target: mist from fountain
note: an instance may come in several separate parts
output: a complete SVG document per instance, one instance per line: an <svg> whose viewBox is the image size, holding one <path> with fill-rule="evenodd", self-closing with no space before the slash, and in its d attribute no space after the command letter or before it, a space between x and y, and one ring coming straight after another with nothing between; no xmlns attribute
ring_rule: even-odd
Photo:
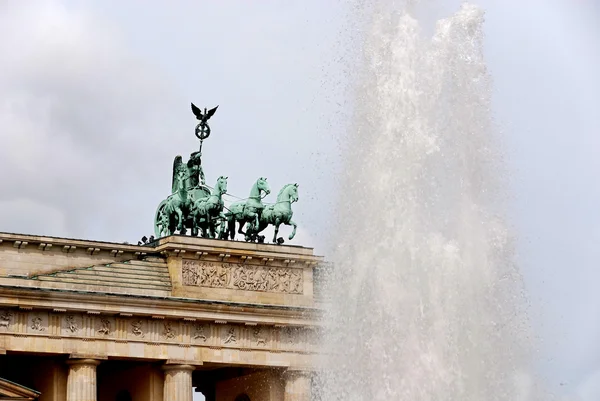
<svg viewBox="0 0 600 401"><path fill-rule="evenodd" d="M368 401L391 400L424 401L534 400L538 396L531 373L532 346L521 277L515 265L512 238L504 222L506 198L502 157L490 114L490 80L483 55L483 12L477 7L466 3L453 15L437 22L433 38L425 37L417 20L410 15L410 3L396 10L383 1L369 7L370 14L362 50L364 62L357 87L353 127L346 140L336 233L337 241L333 269L325 283L327 303L324 320L322 373L316 378L315 398L323 400Z"/></svg>

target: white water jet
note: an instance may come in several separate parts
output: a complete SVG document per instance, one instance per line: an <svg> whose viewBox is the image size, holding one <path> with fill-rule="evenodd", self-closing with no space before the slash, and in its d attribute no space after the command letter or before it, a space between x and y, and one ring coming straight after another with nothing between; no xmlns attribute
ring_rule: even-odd
<svg viewBox="0 0 600 401"><path fill-rule="evenodd" d="M482 53L482 10L465 3L455 15L438 22L433 38L425 38L417 21L404 10L397 14L382 5L373 6L372 26L363 48L365 63L359 87L353 129L347 141L337 229L338 240L334 267L325 289L328 299L324 321L323 370L315 390L317 400L374 401L384 400L431 401L533 400L535 396L530 373L531 357L521 278L514 264L511 237L503 222L504 204L501 155L494 138L490 112L490 81Z"/></svg>

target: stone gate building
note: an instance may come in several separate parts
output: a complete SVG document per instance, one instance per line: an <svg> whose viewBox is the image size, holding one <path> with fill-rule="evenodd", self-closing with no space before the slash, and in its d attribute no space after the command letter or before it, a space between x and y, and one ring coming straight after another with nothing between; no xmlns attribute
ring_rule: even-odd
<svg viewBox="0 0 600 401"><path fill-rule="evenodd" d="M314 362L318 310L313 287L313 270L322 260L309 248L214 240L182 236L168 236L145 246L0 233L0 399L54 401L192 401L192 387L204 394L207 401L308 401L311 396L310 372Z"/></svg>

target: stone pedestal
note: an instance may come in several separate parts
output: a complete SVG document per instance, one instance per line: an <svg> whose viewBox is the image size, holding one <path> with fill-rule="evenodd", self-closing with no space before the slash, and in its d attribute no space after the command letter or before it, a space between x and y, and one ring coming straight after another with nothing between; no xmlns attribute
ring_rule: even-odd
<svg viewBox="0 0 600 401"><path fill-rule="evenodd" d="M310 372L304 371L287 371L284 373L285 387L284 401L311 401L312 396L311 391L311 379Z"/></svg>
<svg viewBox="0 0 600 401"><path fill-rule="evenodd" d="M164 383L164 401L192 401L193 397L192 378L192 372L196 369L190 365L166 365L162 367L165 372Z"/></svg>
<svg viewBox="0 0 600 401"><path fill-rule="evenodd" d="M74 359L66 361L69 367L67 382L67 401L97 401L96 367L101 363L97 360L91 359Z"/></svg>

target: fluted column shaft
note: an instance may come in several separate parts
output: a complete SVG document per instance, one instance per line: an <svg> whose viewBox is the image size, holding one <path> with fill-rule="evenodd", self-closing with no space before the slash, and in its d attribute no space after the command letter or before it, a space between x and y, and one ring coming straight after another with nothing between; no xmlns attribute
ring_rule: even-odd
<svg viewBox="0 0 600 401"><path fill-rule="evenodd" d="M192 401L193 397L192 378L192 372L196 369L192 366L188 365L165 365L163 368L165 372L164 385L164 401Z"/></svg>
<svg viewBox="0 0 600 401"><path fill-rule="evenodd" d="M96 368L100 362L93 359L74 359L66 361L69 366L67 384L67 401L97 401Z"/></svg>
<svg viewBox="0 0 600 401"><path fill-rule="evenodd" d="M284 373L285 385L284 401L311 401L312 396L311 389L311 383L310 372L302 371L288 371Z"/></svg>

